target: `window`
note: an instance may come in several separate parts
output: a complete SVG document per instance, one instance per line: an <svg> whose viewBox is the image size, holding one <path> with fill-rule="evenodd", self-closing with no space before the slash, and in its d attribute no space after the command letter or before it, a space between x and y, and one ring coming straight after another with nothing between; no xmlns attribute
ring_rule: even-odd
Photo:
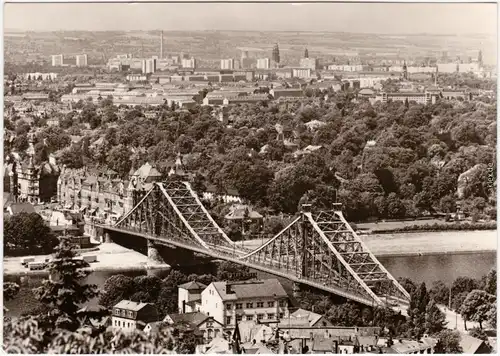
<svg viewBox="0 0 500 356"><path fill-rule="evenodd" d="M231 309L232 305L231 303L227 303L226 305L226 309L229 310Z"/></svg>
<svg viewBox="0 0 500 356"><path fill-rule="evenodd" d="M237 315L236 318L237 323L238 322L242 321L242 315Z"/></svg>
<svg viewBox="0 0 500 356"><path fill-rule="evenodd" d="M226 324L231 324L232 318L231 316L227 316L226 319Z"/></svg>
<svg viewBox="0 0 500 356"><path fill-rule="evenodd" d="M242 303L236 303L236 309L242 309Z"/></svg>
<svg viewBox="0 0 500 356"><path fill-rule="evenodd" d="M281 300L279 303L280 307L285 307L286 305L286 301L285 300Z"/></svg>
<svg viewBox="0 0 500 356"><path fill-rule="evenodd" d="M280 313L279 315L280 319L283 319L284 317L284 313Z"/></svg>
<svg viewBox="0 0 500 356"><path fill-rule="evenodd" d="M264 307L264 303L262 302L257 302L257 308L263 308Z"/></svg>
<svg viewBox="0 0 500 356"><path fill-rule="evenodd" d="M246 303L246 308L253 308L253 303Z"/></svg>
<svg viewBox="0 0 500 356"><path fill-rule="evenodd" d="M257 319L260 320L264 319L264 314L257 314Z"/></svg>
<svg viewBox="0 0 500 356"><path fill-rule="evenodd" d="M247 321L252 321L254 319L253 315L247 315L246 318Z"/></svg>
<svg viewBox="0 0 500 356"><path fill-rule="evenodd" d="M121 324L119 320L118 322L118 326L121 326Z"/></svg>
<svg viewBox="0 0 500 356"><path fill-rule="evenodd" d="M272 301L270 302L268 302L268 307L274 307L274 302Z"/></svg>
<svg viewBox="0 0 500 356"><path fill-rule="evenodd" d="M271 313L269 314L268 315L268 319L273 320L275 319L275 314Z"/></svg>

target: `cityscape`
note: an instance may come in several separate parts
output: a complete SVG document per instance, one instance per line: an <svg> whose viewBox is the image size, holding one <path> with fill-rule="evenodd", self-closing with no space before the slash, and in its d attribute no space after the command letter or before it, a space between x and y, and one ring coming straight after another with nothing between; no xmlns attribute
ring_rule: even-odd
<svg viewBox="0 0 500 356"><path fill-rule="evenodd" d="M497 24L495 4L480 3L232 3L9 3L4 6L3 209L4 248L3 271L3 349L6 353L27 354L149 353L154 354L497 354L496 265Z"/></svg>

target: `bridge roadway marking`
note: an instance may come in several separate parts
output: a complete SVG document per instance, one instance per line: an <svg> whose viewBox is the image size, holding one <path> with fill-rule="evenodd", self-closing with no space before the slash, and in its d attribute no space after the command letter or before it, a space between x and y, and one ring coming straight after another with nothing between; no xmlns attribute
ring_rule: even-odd
<svg viewBox="0 0 500 356"><path fill-rule="evenodd" d="M225 260L278 276L282 277L291 281L308 285L358 302L370 306L374 306L374 301L364 297L347 292L341 289L329 286L326 286L311 280L297 277L293 275L277 270L244 261L238 258L223 254L213 250L208 250L201 247L172 240L168 240L161 238L152 236L146 233L105 225L95 224L95 226L100 227L106 230L119 232L138 236L164 244L177 246L203 254L211 256L217 259L221 259ZM242 255L244 255L248 252L235 250L227 248L228 251L236 251ZM219 249L221 246L217 246Z"/></svg>

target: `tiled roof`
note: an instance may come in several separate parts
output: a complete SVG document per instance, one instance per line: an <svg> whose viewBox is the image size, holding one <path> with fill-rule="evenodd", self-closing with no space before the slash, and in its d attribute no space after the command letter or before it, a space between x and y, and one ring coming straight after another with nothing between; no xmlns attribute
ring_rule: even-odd
<svg viewBox="0 0 500 356"><path fill-rule="evenodd" d="M36 212L32 204L28 203L11 203L9 207L10 210L13 215L23 212L28 213L34 213Z"/></svg>
<svg viewBox="0 0 500 356"><path fill-rule="evenodd" d="M290 315L294 317L299 318L303 317L307 318L308 321L310 326L312 326L318 322L322 317L322 315L303 309L300 308Z"/></svg>
<svg viewBox="0 0 500 356"><path fill-rule="evenodd" d="M168 317L172 320L174 324L182 323L186 323L190 325L190 326L194 328L199 326L202 322L209 318L209 316L203 313L199 312L194 312L192 313L170 314L168 314Z"/></svg>
<svg viewBox="0 0 500 356"><path fill-rule="evenodd" d="M142 309L150 303L139 303L128 300L122 300L113 307L116 308L124 309L128 310L133 311L138 311Z"/></svg>
<svg viewBox="0 0 500 356"><path fill-rule="evenodd" d="M483 341L479 339L473 337L465 334L461 336L460 345L462 348L464 354L474 354L479 348L482 345Z"/></svg>
<svg viewBox="0 0 500 356"><path fill-rule="evenodd" d="M280 282L276 279L265 279L265 280L237 283L230 283L231 292L233 293L227 294L227 282L214 282L212 283L223 300L229 300L246 299L264 297L288 297Z"/></svg>
<svg viewBox="0 0 500 356"><path fill-rule="evenodd" d="M192 282L189 282L179 285L178 288L182 288L188 290L196 290L205 289L207 286L201 283L194 281L190 281Z"/></svg>

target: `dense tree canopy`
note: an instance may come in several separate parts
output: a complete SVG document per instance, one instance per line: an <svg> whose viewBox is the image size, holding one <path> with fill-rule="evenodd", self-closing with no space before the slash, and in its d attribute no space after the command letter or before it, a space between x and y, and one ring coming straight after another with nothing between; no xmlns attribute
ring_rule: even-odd
<svg viewBox="0 0 500 356"><path fill-rule="evenodd" d="M52 232L49 226L47 226L41 216L36 213L28 213L22 212L4 220L4 251L5 255L30 255L47 254L52 252L54 248L58 244L58 240Z"/></svg>

